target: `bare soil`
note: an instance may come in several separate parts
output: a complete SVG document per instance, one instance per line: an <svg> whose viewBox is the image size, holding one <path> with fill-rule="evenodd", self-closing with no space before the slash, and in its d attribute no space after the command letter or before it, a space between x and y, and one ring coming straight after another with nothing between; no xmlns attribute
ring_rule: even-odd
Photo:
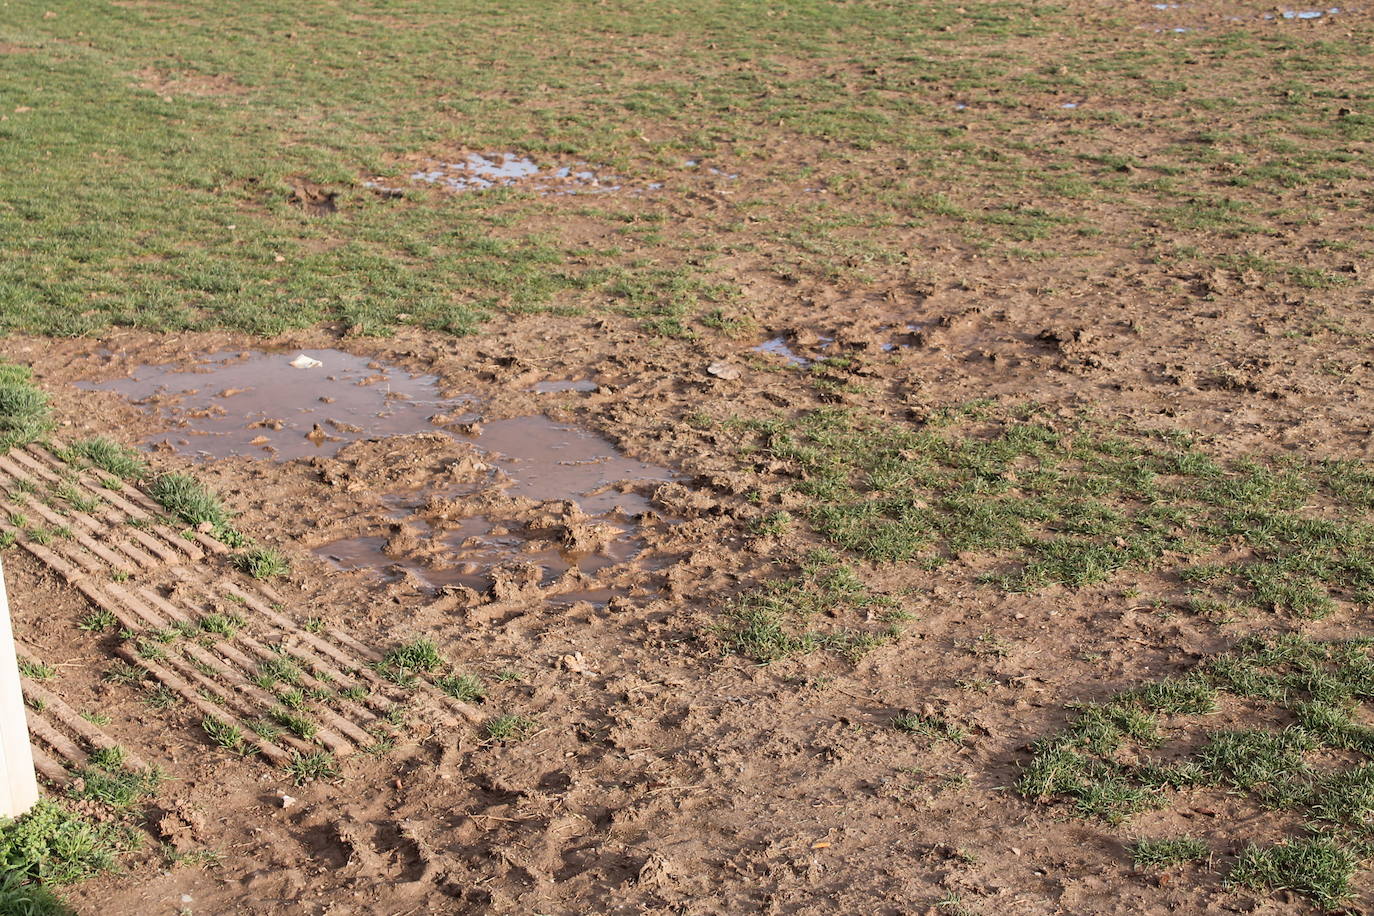
<svg viewBox="0 0 1374 916"><path fill-rule="evenodd" d="M72 706L110 711L109 733L170 773L149 829L167 842L222 852L218 869L168 868L151 853L126 876L97 879L76 888L74 902L86 912L545 913L920 912L956 895L968 906L1013 913L1293 912L1298 899L1228 891L1214 875L1181 880L1132 872L1119 832L1019 798L1011 789L1030 742L1063 726L1065 702L1094 699L1180 669L1231 640L1203 620L1160 617L1121 598L1130 582L1012 596L973 583L974 556L930 572L895 566L865 568L865 578L916 616L904 636L852 663L821 653L762 667L722 653L711 632L724 602L744 587L782 572L808 541L801 531L780 540L747 536L754 469L726 443L684 421L687 414L758 416L822 403L782 358L753 351L766 332L733 342L648 341L615 321L533 317L500 321L479 339L440 338L409 330L383 340L341 339L327 328L270 342L283 362L299 349L334 347L438 377L447 395L470 394L485 420L546 414L600 431L632 458L679 471L683 481L648 491L664 523L640 532L657 565L628 563L609 602L554 603L536 578L487 600L364 569L342 573L315 551L340 539L385 531L388 496L475 454L457 438L428 434L357 443L329 456L283 462L238 456L197 463L184 454L152 452L158 469L189 469L223 494L245 532L288 551L294 570L279 588L296 620L317 617L380 649L424 634L453 662L492 684L482 710L533 716L538 728L523 742L492 742L461 728L418 736L382 758L349 757L341 781L293 787L279 770L210 748L190 715L153 712L129 689L98 680L110 656L100 639L74 630L86 602L26 556L8 561L18 634L60 672L54 684ZM1119 294L1107 309L1084 288L1042 295L996 265L964 263L961 281L877 289L771 290L759 317L800 355L817 357L822 336L858 363L865 407L908 421L932 406L981 396L1094 410L1137 425L1194 428L1212 436L1214 451L1369 456L1368 389L1327 384L1315 352L1264 331L1285 318L1283 304L1252 297L1245 308L1217 309L1178 289ZM129 443L166 431L171 423L112 392L80 390L71 384L120 378L145 365L197 366L207 353L261 349L263 342L217 335L154 336L118 331L97 342L8 339L3 355L32 365L61 417L60 436L108 435ZM1141 831L1252 839L1281 836L1283 818L1208 798L1152 816ZM929 711L968 725L968 742L924 744L887 726L901 710ZM536 382L595 379L596 391L532 392ZM733 380L706 372L719 362L741 369ZM987 633L1003 648L979 650ZM300 800L283 810L280 792Z"/></svg>

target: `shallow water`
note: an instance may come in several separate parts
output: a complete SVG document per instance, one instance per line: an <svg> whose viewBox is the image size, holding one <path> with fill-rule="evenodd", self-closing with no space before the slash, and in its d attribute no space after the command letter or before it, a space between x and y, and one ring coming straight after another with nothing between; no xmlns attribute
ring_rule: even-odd
<svg viewBox="0 0 1374 916"><path fill-rule="evenodd" d="M163 366L138 367L129 378L96 383L80 382L78 388L116 392L181 425L178 429L149 437L143 444L150 446L166 443L175 451L210 459L241 455L282 459L334 455L347 443L361 439L413 433L430 427L429 416L470 403L472 398L446 399L440 397L435 376L416 375L338 350L299 351L324 363L320 368L296 369L289 364L295 353L216 353L205 358L198 372Z"/></svg>
<svg viewBox="0 0 1374 916"><path fill-rule="evenodd" d="M812 364L814 360L800 355L793 349L785 336L778 336L769 339L751 349L755 352L765 353L783 357L791 364L804 367ZM818 349L825 350L833 343L834 337L819 335Z"/></svg>
<svg viewBox="0 0 1374 916"><path fill-rule="evenodd" d="M622 184L619 179L608 178L584 163L544 168L529 157L507 152L485 156L474 152L459 162L435 162L428 167L411 173L410 180L439 185L458 192L484 190L501 187L517 187L545 194L590 193L621 190Z"/></svg>
<svg viewBox="0 0 1374 916"><path fill-rule="evenodd" d="M178 425L174 431L150 436L142 444L148 448L162 446L206 460L237 456L283 460L335 454L351 441L438 431L477 448L494 471L488 481L383 495L388 518L419 530L428 543L416 558L390 557L384 550L388 539L374 534L347 538L316 549L340 569L409 569L434 588L455 584L484 589L490 568L517 560L541 566L546 584L574 567L588 574L629 560L643 548L636 519L653 507L633 486L677 479L674 471L624 456L609 440L589 430L538 415L467 424L461 431L435 425L475 406L475 397L442 397L434 375L418 374L339 350L307 350L303 354L323 364L315 368L293 368L295 352L214 354L204 359L198 372L163 366L140 366L129 378L79 385L85 389L117 392ZM493 534L495 525L479 515L465 519L457 529L434 533L417 513L433 496L452 498L490 486L537 501L572 500L597 523L618 528L623 534L597 554L531 547L538 534ZM572 381L550 390L585 390L596 383ZM475 412L459 419L477 421Z"/></svg>
<svg viewBox="0 0 1374 916"><path fill-rule="evenodd" d="M458 528L447 530L437 536L431 531L421 555L391 556L386 552L387 536L369 535L347 538L316 548L315 552L342 570L375 569L385 578L393 580L408 572L433 589L461 585L482 592L490 586L490 571L497 566L514 563L526 563L540 568L540 585L548 586L574 567L587 575L630 561L642 550L643 543L633 536L633 525L622 526L625 536L614 541L601 552L570 551L546 547L535 550L532 539L515 534L493 534L495 525L484 517L475 516L463 520ZM426 526L417 519L411 519L408 524Z"/></svg>
<svg viewBox="0 0 1374 916"><path fill-rule="evenodd" d="M540 393L585 392L595 391L600 387L598 382L590 380L550 380L536 383L533 387L533 392Z"/></svg>

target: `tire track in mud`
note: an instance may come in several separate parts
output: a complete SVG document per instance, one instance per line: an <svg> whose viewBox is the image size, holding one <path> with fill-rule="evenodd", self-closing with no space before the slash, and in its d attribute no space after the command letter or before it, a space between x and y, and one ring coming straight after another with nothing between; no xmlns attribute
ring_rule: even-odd
<svg viewBox="0 0 1374 916"><path fill-rule="evenodd" d="M463 728L480 720L476 709L451 697L417 672L386 678L380 670L385 656L336 628L307 629L283 613L288 601L271 587L234 569L228 547L198 530L177 531L165 522L163 509L145 492L126 482L64 461L60 444L49 449L32 444L0 456L0 532L119 625L122 642L113 652L148 689L163 689L240 737L235 746L281 766L321 750L342 758L384 744L409 719L433 729ZM119 750L126 766L145 771L149 763L67 705L56 686L24 676L35 765L45 780L65 786L96 752Z"/></svg>

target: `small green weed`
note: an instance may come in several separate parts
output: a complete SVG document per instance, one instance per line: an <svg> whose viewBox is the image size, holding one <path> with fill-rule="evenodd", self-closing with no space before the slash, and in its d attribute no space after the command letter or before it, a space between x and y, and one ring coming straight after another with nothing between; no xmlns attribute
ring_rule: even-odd
<svg viewBox="0 0 1374 916"><path fill-rule="evenodd" d="M235 555L232 561L239 569L256 579L264 580L286 575L290 569L289 563L284 555L275 549L263 547L254 547Z"/></svg>
<svg viewBox="0 0 1374 916"><path fill-rule="evenodd" d="M56 669L52 666L31 660L21 658L18 662L19 671L22 676L34 680L47 680L55 675Z"/></svg>
<svg viewBox="0 0 1374 916"><path fill-rule="evenodd" d="M206 714L202 720L201 725L203 730L213 743L225 750L238 755L245 755L252 752L252 748L239 728L215 716Z"/></svg>
<svg viewBox="0 0 1374 916"><path fill-rule="evenodd" d="M1199 839L1187 837L1148 839L1138 840L1131 849L1135 867L1156 869L1169 867L1194 861L1204 861L1210 857L1210 850L1206 842Z"/></svg>
<svg viewBox="0 0 1374 916"><path fill-rule="evenodd" d="M327 752L318 752L307 754L293 752L285 768L287 772L298 786L312 780L329 780L338 778L341 774L334 756Z"/></svg>
<svg viewBox="0 0 1374 916"><path fill-rule="evenodd" d="M178 473L168 473L156 477L149 487L149 494L171 513L183 522L194 527L206 526L216 538L231 546L242 546L244 538L231 526L231 516L218 497L189 475Z"/></svg>
<svg viewBox="0 0 1374 916"><path fill-rule="evenodd" d="M480 702L486 695L486 688L480 679L475 676L467 674L460 674L440 677L435 680L435 685L450 696L456 699L467 702Z"/></svg>
<svg viewBox="0 0 1374 916"><path fill-rule="evenodd" d="M514 714L502 714L488 720L482 727L482 735L486 740L496 742L502 741L521 740L529 735L537 726L537 721L529 716Z"/></svg>
<svg viewBox="0 0 1374 916"><path fill-rule="evenodd" d="M113 612L102 608L91 612L81 618L78 622L78 629L89 632L104 632L114 628L119 623Z"/></svg>

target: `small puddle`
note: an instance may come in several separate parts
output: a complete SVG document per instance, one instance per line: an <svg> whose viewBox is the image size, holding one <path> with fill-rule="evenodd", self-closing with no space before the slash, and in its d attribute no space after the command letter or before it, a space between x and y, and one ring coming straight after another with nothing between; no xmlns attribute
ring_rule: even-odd
<svg viewBox="0 0 1374 916"><path fill-rule="evenodd" d="M360 439L414 433L429 426L429 417L473 399L441 399L434 375L416 375L338 350L300 351L323 364L317 368L295 369L286 354L215 353L204 359L201 369L190 371L164 366L139 367L129 378L97 383L79 381L77 388L117 392L162 417L179 423L179 429L149 437L144 444L151 447L164 444L173 450L207 459L244 455L285 459L334 455L346 444Z"/></svg>
<svg viewBox="0 0 1374 916"><path fill-rule="evenodd" d="M537 393L588 392L596 391L600 387L598 382L590 380L552 380L535 383L532 390Z"/></svg>
<svg viewBox="0 0 1374 916"><path fill-rule="evenodd" d="M459 527L436 532L418 517L407 518L405 528L430 529L404 553L388 551L391 537L371 535L342 539L316 549L316 553L343 570L375 569L384 580L394 581L409 573L434 590L461 585L482 593L490 588L493 568L523 563L536 568L539 587L552 587L560 577L575 569L588 576L632 561L644 549L642 540L633 536L634 526L627 523L620 526L621 534L598 551L578 551L562 549L531 535L513 533L524 530L518 522L504 523L499 526L481 515L463 519ZM608 588L566 592L550 597L551 601L590 591L615 591ZM645 562L642 567L653 568L654 564Z"/></svg>
<svg viewBox="0 0 1374 916"><path fill-rule="evenodd" d="M801 367L811 365L815 360L800 355L792 348L786 336L778 336L769 339L752 348L753 352L764 353L782 357L790 364ZM833 343L834 337L818 335L817 349L825 350Z"/></svg>
<svg viewBox="0 0 1374 916"><path fill-rule="evenodd" d="M640 520L653 506L634 486L679 479L672 470L627 457L602 435L539 415L482 422L469 410L477 400L468 396L445 398L438 392L438 379L337 350L308 350L292 359L292 353L218 353L205 358L197 371L162 366L139 367L129 378L79 385L82 389L118 392L154 414L179 424L174 431L145 438L144 448L167 448L205 460L239 456L282 460L335 455L349 442L436 431L477 448L490 471L481 481L383 495L380 499L397 537L370 534L342 539L315 550L340 569L374 569L392 580L408 569L432 588L463 584L480 592L491 584L491 570L514 563L538 567L540 586L547 586L574 569L587 576L631 562L645 549ZM433 527L424 517L430 500L461 498L485 491L524 506L572 500L580 511L559 524L514 520L493 521L477 513ZM554 391L596 389L592 381L545 382ZM566 544L588 540L572 533L575 526L591 533L592 549L569 549ZM653 568L652 561L636 561L637 568Z"/></svg>
<svg viewBox="0 0 1374 916"><path fill-rule="evenodd" d="M455 192L468 192L504 188L517 188L545 195L556 195L621 191L624 185L621 179L604 175L585 163L544 167L528 156L506 152L487 154L470 153L463 160L448 162L435 160L408 175L410 181L439 186ZM397 193L403 189L388 186L383 180L364 181L365 186L386 193ZM657 190L662 184L647 185L647 190Z"/></svg>
<svg viewBox="0 0 1374 916"><path fill-rule="evenodd" d="M1341 13L1341 8L1330 8L1328 9L1290 10L1282 10L1278 17L1286 20L1314 20ZM1265 13L1264 18L1268 20L1277 19L1274 13Z"/></svg>

